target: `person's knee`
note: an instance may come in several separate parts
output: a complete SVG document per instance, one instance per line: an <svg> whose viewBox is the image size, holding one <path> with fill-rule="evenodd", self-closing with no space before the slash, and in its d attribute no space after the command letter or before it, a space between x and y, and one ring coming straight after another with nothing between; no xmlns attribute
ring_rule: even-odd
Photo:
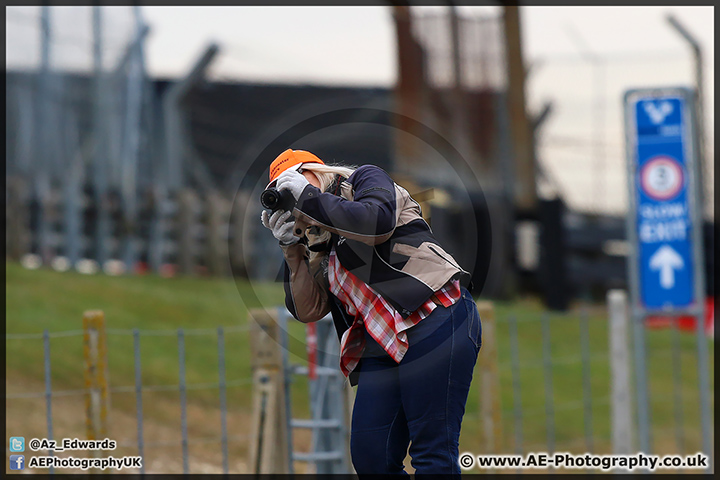
<svg viewBox="0 0 720 480"><path fill-rule="evenodd" d="M385 454L384 449L380 447L379 443L376 438L372 438L371 432L362 432L358 433L354 432L351 435L351 442L350 442L352 462L356 472L359 474L385 473Z"/></svg>
<svg viewBox="0 0 720 480"><path fill-rule="evenodd" d="M351 442L350 442L352 462L355 469L358 474L368 474L401 473L404 468L403 461L405 455L399 455L400 449L396 448L388 444L387 439L389 432L386 430L376 431L356 432L351 433Z"/></svg>
<svg viewBox="0 0 720 480"><path fill-rule="evenodd" d="M411 463L417 474L460 474L460 469L457 462L458 456L458 449L459 431L445 418L435 419L415 422L411 422L410 426L412 442L410 448Z"/></svg>

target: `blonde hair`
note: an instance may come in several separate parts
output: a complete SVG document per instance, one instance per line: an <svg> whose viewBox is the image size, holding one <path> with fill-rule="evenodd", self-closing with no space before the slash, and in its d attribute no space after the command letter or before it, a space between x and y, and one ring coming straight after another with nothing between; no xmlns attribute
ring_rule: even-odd
<svg viewBox="0 0 720 480"><path fill-rule="evenodd" d="M351 167L339 165L328 165L316 163L304 163L301 167L303 171L311 171L317 177L320 184L320 188L324 193L334 184L336 175L340 175L346 179L354 172L356 167Z"/></svg>
<svg viewBox="0 0 720 480"><path fill-rule="evenodd" d="M321 191L326 192L335 187L336 176L339 175L346 179L354 172L357 167L352 166L330 165L315 163L304 163L301 168L304 171L311 171L317 178L319 182ZM319 229L314 233L306 233L308 239L309 245L313 245L327 242L330 238L330 232L323 229ZM310 258L312 259L320 255L325 255L327 252L310 252Z"/></svg>

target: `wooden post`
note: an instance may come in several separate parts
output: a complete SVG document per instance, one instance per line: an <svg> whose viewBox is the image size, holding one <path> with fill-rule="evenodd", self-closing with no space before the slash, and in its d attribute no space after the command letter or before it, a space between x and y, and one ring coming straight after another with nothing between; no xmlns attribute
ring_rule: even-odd
<svg viewBox="0 0 720 480"><path fill-rule="evenodd" d="M253 371L253 417L251 430L252 434L250 445L250 472L263 474L272 473L286 473L290 472L288 445L288 420L285 405L285 387L280 335L280 331L275 312L261 309L254 309L249 311L250 319L250 334L251 364Z"/></svg>
<svg viewBox="0 0 720 480"><path fill-rule="evenodd" d="M393 6L392 12L394 21L397 46L396 50L398 70L395 88L395 96L399 115L395 119L395 163L397 171L408 174L417 170L417 159L422 157L422 151L412 136L418 132L414 120L423 118L423 113L427 93L425 60L422 47L413 35L413 17L409 6ZM411 135L403 135L406 131Z"/></svg>
<svg viewBox="0 0 720 480"><path fill-rule="evenodd" d="M86 311L83 316L84 344L85 371L84 375L86 391L85 397L86 415L86 439L91 440L104 440L107 436L107 421L110 399L109 400L108 375L107 348L104 313L100 311ZM93 450L93 455L97 457L103 452Z"/></svg>
<svg viewBox="0 0 720 480"><path fill-rule="evenodd" d="M496 327L494 307L491 301L478 301L477 305L482 327L482 347L479 354L479 363L481 379L480 387L481 415L483 426L485 443L484 454L499 454L502 447L502 423L501 394L498 369L498 355L496 337Z"/></svg>
<svg viewBox="0 0 720 480"><path fill-rule="evenodd" d="M513 189L514 207L521 212L533 213L537 206L536 169L532 146L532 133L526 110L526 96L525 77L526 73L523 61L520 20L520 10L518 6L507 5L503 7L503 29L506 48L506 60L508 84L507 89L507 106L510 123L510 132L513 148L513 163L515 174Z"/></svg>

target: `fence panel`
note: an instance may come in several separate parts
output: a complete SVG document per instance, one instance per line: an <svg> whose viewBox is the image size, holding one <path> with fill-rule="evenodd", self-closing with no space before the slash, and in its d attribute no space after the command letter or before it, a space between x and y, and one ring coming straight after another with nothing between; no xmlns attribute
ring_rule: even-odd
<svg viewBox="0 0 720 480"><path fill-rule="evenodd" d="M263 261L247 254L255 248L247 242L264 243L264 238L249 237L245 232L246 208L250 200L248 192L238 192L233 209L230 196L216 190L201 194L188 188L172 194L154 186L134 208L137 221L131 225L124 219L119 196L110 195L101 207L107 209L103 231L107 230L101 253L98 249L98 241L96 223L100 207L88 192L78 194L79 198L67 195L55 188L51 188L46 198L42 199L28 191L20 177L8 178L6 196L6 216L8 223L7 254L18 261L32 254L32 259L23 263L36 266L49 265L61 272L72 268L88 273L102 270L111 274L151 270L168 276L178 271L188 275L205 274L216 276L240 275L248 276L248 262ZM67 214L69 209L79 210L70 224L61 222L60 212ZM47 217L40 221L38 214Z"/></svg>
<svg viewBox="0 0 720 480"><path fill-rule="evenodd" d="M116 381L119 385L107 385L105 396L113 395L113 415L119 420L106 428L110 437L118 435L119 449L146 459L140 472L248 472L252 467L237 461L254 441L252 434L228 434L247 425L251 410L247 394L254 378L235 375L226 379L228 339L229 334L248 335L249 325L227 327L169 330L105 329L108 349L116 360L126 357ZM624 358L609 334L615 324L606 322L605 311L582 309L578 314L497 313L494 344L498 354L499 404L486 412L487 400L482 400L481 429L496 435L487 442L499 452L567 451L573 453L631 453L638 450L631 442L632 418L623 416L619 423L611 407L611 381L621 380L616 364ZM673 329L648 331L648 350L652 377L649 385L654 392L652 423L657 454L683 454L701 448L701 417L689 407L699 400L695 359L695 337L683 334L675 325ZM9 409L11 402L43 402L45 425L32 434L52 438L73 430L81 433L82 427L70 426L62 401L87 398L88 388L53 390L54 375L66 369L76 350L60 344L66 338L74 342L88 336L85 330L32 334L6 334L6 343L41 341L42 357L35 372L44 379L44 389L38 385L33 392L10 391L6 396ZM171 368L177 347L178 381L150 382L147 377L154 369L167 367L150 353L166 344L173 353L168 364ZM102 360L91 355L90 398L103 398L101 383L93 380L102 369ZM214 443L217 460L211 470L197 456ZM624 356L626 379L623 397L630 400L629 362L633 354L628 350ZM501 418L511 435L501 437L495 424L486 426L487 418ZM178 449L173 465L162 464L162 449ZM278 385L299 388L286 371L285 379L278 377ZM94 436L101 439L102 422L90 422ZM295 419L287 424L305 431L310 423ZM621 438L613 438L612 422L625 428ZM316 367L317 377L326 377L332 364ZM90 420L104 402L91 401ZM167 420L164 432L155 422L165 414ZM310 391L297 390L318 395L319 384L308 384ZM201 358L193 358L194 348L205 345ZM55 356L51 356L51 343L58 341ZM613 449L621 440L625 442L620 452ZM297 452L296 460L312 456ZM292 447L292 439L277 440ZM133 397L130 403L122 398L126 393ZM193 392L207 392L193 400ZM54 365L61 360L65 364L57 370ZM87 342L88 351L99 348ZM217 415L218 425L207 417ZM314 428L331 425L320 421ZM298 366L293 373L308 372ZM167 409L178 408L178 416ZM245 387L239 394L232 388ZM482 348L488 348L489 334ZM141 355L143 346L150 356ZM78 410L78 419L86 417ZM83 359L78 356L78 370ZM284 404L278 397L278 408ZM63 455L50 451L47 455ZM482 383L480 374L475 381Z"/></svg>
<svg viewBox="0 0 720 480"><path fill-rule="evenodd" d="M245 449L250 436L246 434L228 435L229 425L238 425L238 413L247 418L250 412L244 405L234 407L231 416L225 396L229 390L253 385L251 377L225 379L225 337L229 334L246 336L248 329L247 325L215 328L174 330L106 329L107 337L116 341L108 343L118 345L117 339L127 338L132 342L128 352L132 384L108 386L107 395L112 393L115 399L113 413L117 422L108 423L106 432L101 435L118 440L118 449L113 456L138 455L145 459L139 472L172 472L174 467L163 464L162 449L178 447L183 453L182 460L176 456L174 463L188 472L197 468L216 473L244 472L245 465L236 459L243 457L234 452L235 465L230 465L230 447ZM91 438L84 428L96 425L92 420L101 403L92 402L90 410L77 409L84 397L102 398L102 394L93 396L96 388L53 390L53 381L58 373L52 366L60 360L64 363L61 372L67 369L67 361L76 362L78 374L83 367L82 349L52 348L55 353L51 357L51 342L68 338L74 341L88 334L83 330L52 332L46 331L38 334L6 334L6 342L23 342L39 340L42 354L40 364L45 387L43 391L31 392L10 391L6 396L9 413L13 402L43 401L45 430L41 431L34 428L26 430L28 438ZM218 382L190 382L179 372L178 383L144 383L141 356L141 344L149 348L157 346L157 339L174 338L179 348L188 336L213 343L218 352ZM187 416L179 426L177 434L169 438L153 438L149 442L145 439L150 421L150 432L158 433L158 410L163 408L149 402L151 414L147 412L145 397L149 395L169 395L182 390L186 393L185 404ZM202 436L197 434L207 419L194 417L190 414L198 403L191 403L187 394L192 391L217 391L220 407L218 435ZM193 446L205 451L210 444L217 444L222 455L215 465L210 466L193 454ZM103 361L92 354L91 372L94 376ZM182 358L193 352L186 348L179 351L178 366L182 368ZM135 431L130 434L124 424L129 413ZM134 396L133 404L123 402L121 396L130 393ZM74 456L92 456L92 452L74 452ZM68 454L51 451L47 455L64 457ZM69 400L69 403L58 404L62 400ZM147 341L141 343L142 337L147 337ZM59 422L62 428L55 428ZM97 349L96 345L88 351Z"/></svg>

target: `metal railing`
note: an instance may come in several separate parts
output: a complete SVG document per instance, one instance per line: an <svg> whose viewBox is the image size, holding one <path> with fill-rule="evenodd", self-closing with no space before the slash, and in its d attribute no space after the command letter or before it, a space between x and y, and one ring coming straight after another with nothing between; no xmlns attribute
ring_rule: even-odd
<svg viewBox="0 0 720 480"><path fill-rule="evenodd" d="M180 445L182 449L183 473L190 473L188 446L196 444L220 443L222 452L222 465L223 473L229 473L228 460L228 443L246 441L250 439L250 434L236 435L228 435L227 426L227 403L226 392L227 388L252 384L254 380L250 377L227 380L225 369L225 334L232 332L248 332L249 326L232 326L228 327L164 330L120 329L105 329L105 335L132 336L133 341L134 385L107 386L108 393L135 393L136 405L137 438L135 442L120 441L117 446L137 448L138 455L144 458L146 447L160 447ZM144 433L143 394L150 392L174 392L180 393L181 425L181 436L178 442L146 441ZM140 348L141 338L153 336L177 336L178 347L179 382L174 384L143 385L142 380L142 366ZM20 334L6 334L6 342L14 340L42 339L45 391L41 392L7 393L5 399L21 399L44 398L46 405L47 438L53 439L53 420L52 399L59 397L85 396L89 394L89 388L60 390L52 390L52 365L50 357L50 339L82 336L86 334L86 330L76 330L53 332L46 330L42 333ZM220 404L220 419L221 431L219 436L191 439L188 434L187 421L187 392L191 390L207 390L218 389ZM195 335L217 335L218 367L218 382L187 383L185 373L185 337ZM143 463L139 473L145 473L145 461ZM53 451L49 450L48 455L53 455Z"/></svg>

